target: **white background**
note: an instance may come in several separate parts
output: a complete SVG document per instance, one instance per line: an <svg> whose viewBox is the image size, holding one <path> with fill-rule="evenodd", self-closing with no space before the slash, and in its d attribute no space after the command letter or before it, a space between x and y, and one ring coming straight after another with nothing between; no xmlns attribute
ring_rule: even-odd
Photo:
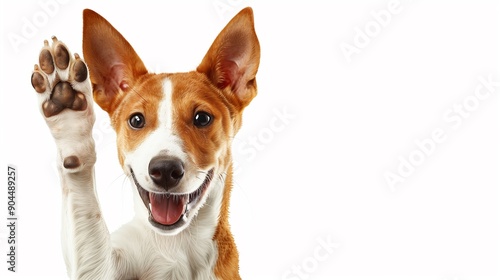
<svg viewBox="0 0 500 280"><path fill-rule="evenodd" d="M30 76L43 40L55 35L69 45L73 52L81 52L81 13L84 8L92 8L108 19L131 43L152 72L188 71L195 68L218 33L238 10L252 5L262 53L258 76L259 94L245 112L243 127L234 142L234 160L238 164L231 204L231 224L240 253L241 276L245 279L410 279L451 280L500 279L499 158L499 85L479 91L487 96L480 100L473 94L481 84L480 79L499 81L499 1L354 1L285 1L269 3L240 0L208 0L196 4L177 1L139 1L133 2L40 0L36 1L1 1L0 112L1 116L0 193L0 217L6 221L6 165L15 164L18 169L17 205L18 229L17 273L7 272L7 227L0 225L0 279L66 279L60 244L60 189L54 165L56 152L52 139L38 111ZM131 217L130 186L117 164L113 131L109 130L107 116L99 111L94 133L98 146L97 181L99 197L111 231ZM384 176L390 172L405 180L391 187ZM428 141L435 130L442 132L441 141L432 148ZM348 57L341 49L347 45L358 50ZM453 111L465 102L468 109L461 116ZM427 143L428 156L416 145L418 141ZM328 241L336 245L328 251L320 245ZM410 160L414 170L402 163ZM390 18L380 16L392 11ZM43 3L52 3L48 11Z"/></svg>

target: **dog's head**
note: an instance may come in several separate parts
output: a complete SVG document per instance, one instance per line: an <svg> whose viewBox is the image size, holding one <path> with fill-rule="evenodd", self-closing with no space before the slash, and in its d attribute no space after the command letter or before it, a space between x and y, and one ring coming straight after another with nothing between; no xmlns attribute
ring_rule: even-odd
<svg viewBox="0 0 500 280"><path fill-rule="evenodd" d="M254 30L252 9L246 8L236 15L219 34L196 70L188 73L162 74L149 73L141 60L127 40L102 17L91 10L84 10L83 53L88 66L93 88L94 101L108 113L117 135L118 156L125 173L131 177L137 188L137 193L142 200L147 217L156 231L165 234L176 234L187 227L211 194L221 194L224 185L215 181L222 181L231 164L230 154L231 140L240 127L242 111L247 106L257 93L255 76L259 65L260 53L259 43Z"/></svg>

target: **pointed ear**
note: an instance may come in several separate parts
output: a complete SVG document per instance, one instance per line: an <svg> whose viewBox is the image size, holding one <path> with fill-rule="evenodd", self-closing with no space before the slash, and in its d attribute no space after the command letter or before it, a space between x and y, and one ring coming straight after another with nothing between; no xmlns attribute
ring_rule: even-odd
<svg viewBox="0 0 500 280"><path fill-rule="evenodd" d="M83 52L84 58L89 68L90 78L93 85L93 91L94 99L101 108L109 113L112 112L123 96L134 84L138 77L147 73L147 70L139 57L131 46L123 36L104 18L92 10L85 9L83 13Z"/></svg>
<svg viewBox="0 0 500 280"><path fill-rule="evenodd" d="M242 108L249 104L257 92L255 76L257 72L260 60L260 45L254 29L254 22L252 9L248 7L239 12L226 26L220 33L215 40L197 69L197 71L205 74L212 82L217 87L223 91Z"/></svg>

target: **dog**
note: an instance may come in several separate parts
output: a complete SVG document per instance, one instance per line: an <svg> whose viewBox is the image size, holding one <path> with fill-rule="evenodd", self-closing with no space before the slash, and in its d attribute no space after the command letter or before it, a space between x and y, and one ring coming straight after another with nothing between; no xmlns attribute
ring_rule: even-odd
<svg viewBox="0 0 500 280"><path fill-rule="evenodd" d="M260 60L260 45L255 32L252 8L245 8L238 13L217 36L196 70L185 73L150 73L127 40L103 17L89 9L83 10L83 57L70 53L66 45L53 36L51 43L45 41L31 77L31 83L38 96L38 106L56 143L58 164L62 193L62 247L68 275L72 279L240 279L238 254L228 221L229 203L232 185L231 141L241 127L243 110L257 94L256 76ZM116 133L119 162L134 189L135 218L110 235L101 212L94 184L96 155L92 129L95 119L92 99L107 113Z"/></svg>

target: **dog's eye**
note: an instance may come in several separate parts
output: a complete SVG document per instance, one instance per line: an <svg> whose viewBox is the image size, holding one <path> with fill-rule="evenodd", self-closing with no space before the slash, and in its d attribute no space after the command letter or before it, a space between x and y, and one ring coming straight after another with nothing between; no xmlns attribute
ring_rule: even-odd
<svg viewBox="0 0 500 280"><path fill-rule="evenodd" d="M137 129L143 128L145 124L145 120L144 116L140 113L135 113L131 115L129 119L129 124L132 128Z"/></svg>
<svg viewBox="0 0 500 280"><path fill-rule="evenodd" d="M198 127L204 127L209 125L212 121L212 116L206 112L202 111L198 112L197 112L194 117L194 125Z"/></svg>

